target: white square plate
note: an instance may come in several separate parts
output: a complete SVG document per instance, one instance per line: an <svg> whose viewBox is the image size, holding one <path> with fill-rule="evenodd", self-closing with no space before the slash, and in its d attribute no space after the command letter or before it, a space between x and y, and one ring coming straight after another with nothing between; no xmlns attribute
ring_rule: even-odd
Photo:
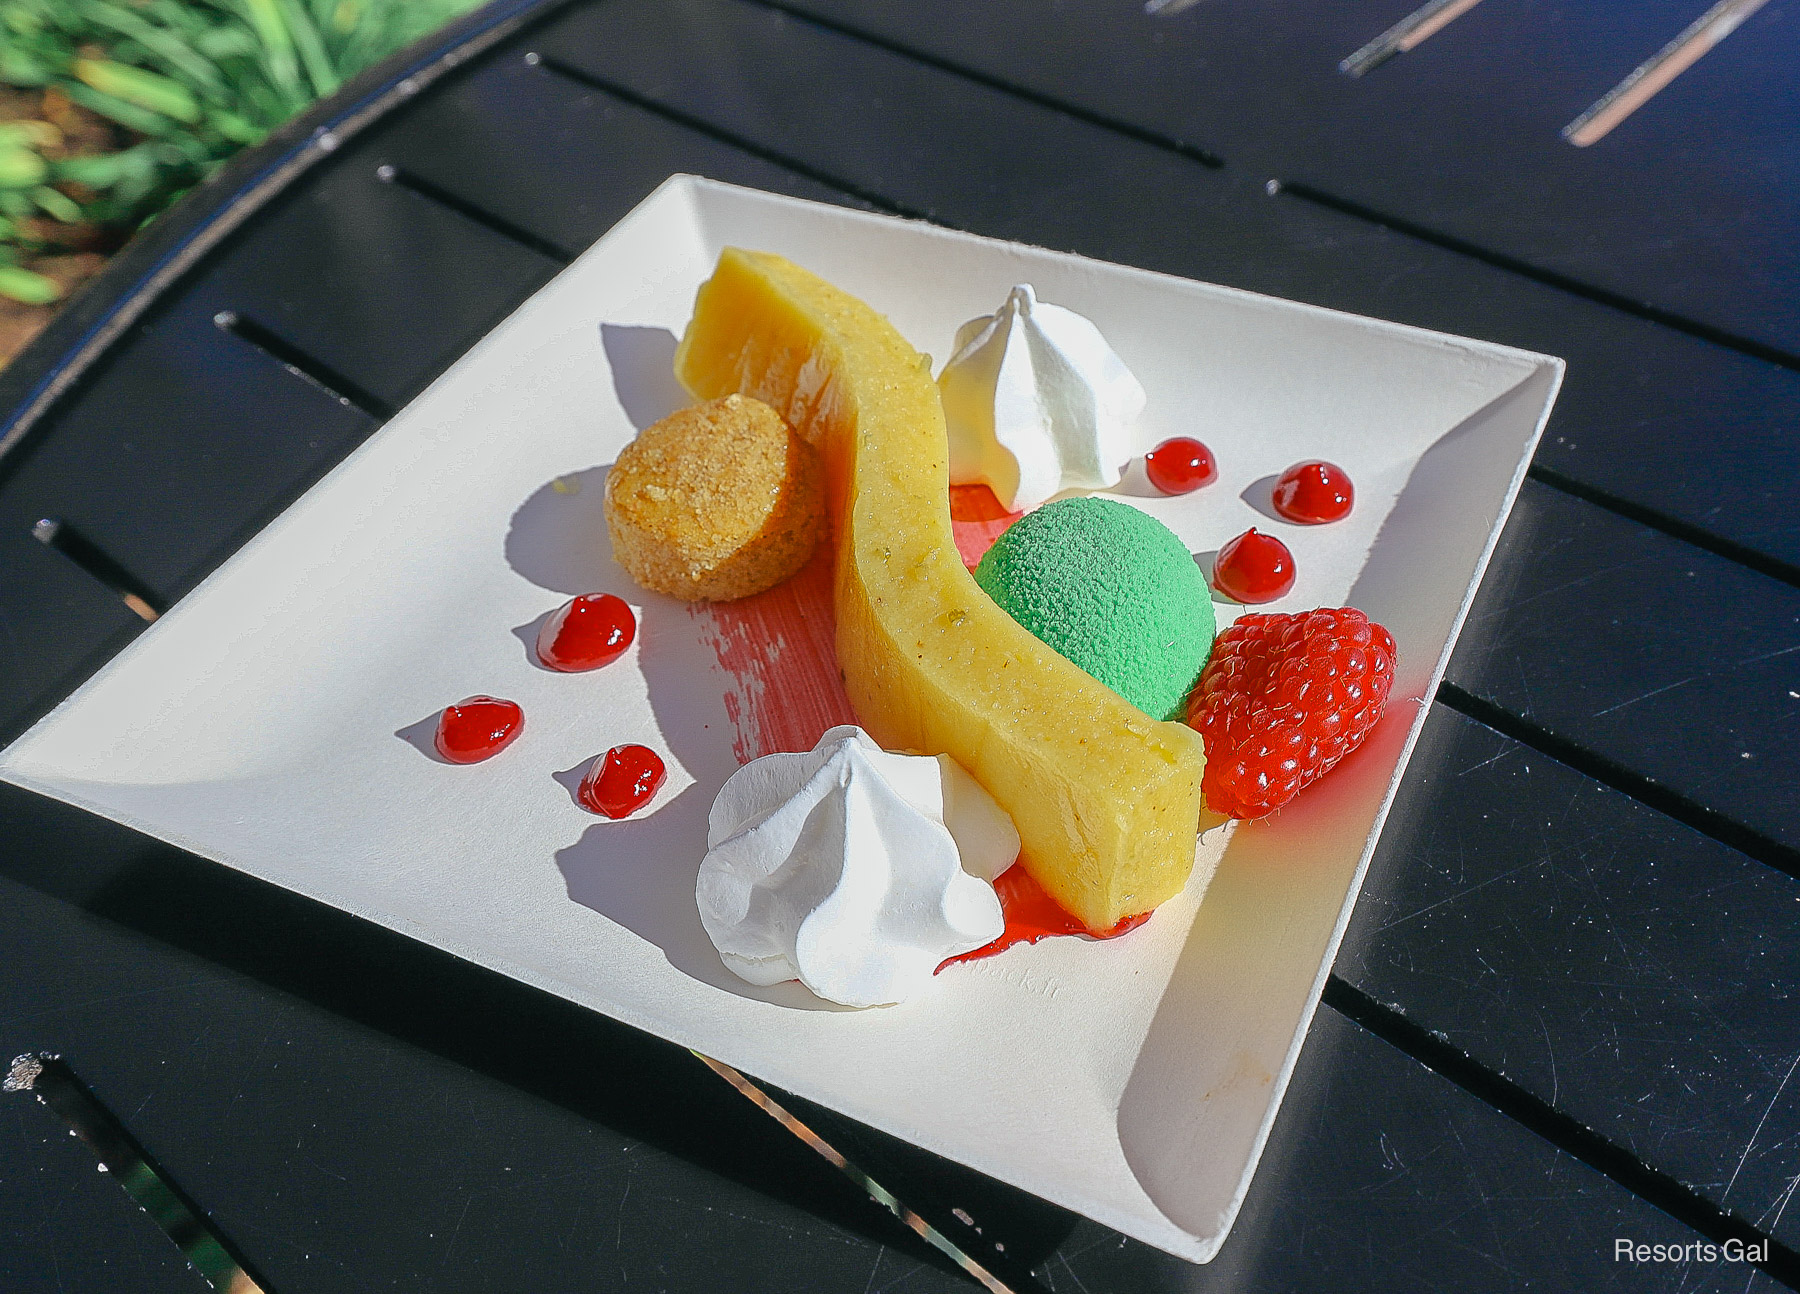
<svg viewBox="0 0 1800 1294"><path fill-rule="evenodd" d="M1560 360L917 224L675 176L65 703L0 755L0 776L387 926L707 1054L1197 1262L1214 1256L1247 1188L1420 721L1560 383ZM603 470L640 427L683 402L668 365L698 287L727 244L781 252L871 303L941 363L957 325L997 307L1015 282L1092 317L1148 390L1151 440L1192 433L1215 449L1222 479L1193 496L1163 498L1128 479L1120 496L1163 519L1200 555L1252 525L1283 535L1297 555L1299 586L1272 610L1352 603L1393 630L1401 656L1391 711L1364 748L1278 815L1206 843L1219 865L1204 904L1178 897L1140 931L1114 942L1057 939L945 971L926 998L889 1010L820 1010L795 985L753 990L723 970L694 914L693 886L714 791L748 754L809 744L835 715L832 700L783 692L800 659L830 652L829 625L805 618L804 585L772 610L692 608L639 590L609 558L601 509ZM640 609L639 641L623 660L589 675L554 675L530 659L535 625L570 594L612 590ZM569 792L592 755L629 740L663 751L671 779L647 815L614 824L582 812ZM517 699L528 715L523 737L490 763L452 768L425 752L440 707L477 692ZM1306 457L1341 463L1359 489L1355 513L1334 526L1296 527L1265 514L1270 477Z"/></svg>

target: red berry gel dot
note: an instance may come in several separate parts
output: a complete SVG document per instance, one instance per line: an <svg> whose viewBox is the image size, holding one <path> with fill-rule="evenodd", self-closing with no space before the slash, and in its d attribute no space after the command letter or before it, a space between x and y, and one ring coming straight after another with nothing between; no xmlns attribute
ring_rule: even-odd
<svg viewBox="0 0 1800 1294"><path fill-rule="evenodd" d="M666 770L663 760L653 751L641 745L628 744L615 747L596 759L580 785L578 799L589 810L615 820L626 817L649 801L666 780Z"/></svg>
<svg viewBox="0 0 1800 1294"><path fill-rule="evenodd" d="M553 613L542 625L536 641L538 659L548 668L566 672L591 670L610 663L624 653L635 639L636 623L630 607L621 599L608 593L591 593L576 597Z"/></svg>
<svg viewBox="0 0 1800 1294"><path fill-rule="evenodd" d="M1237 601L1247 604L1267 603L1283 596L1294 588L1296 573L1294 557L1282 541L1251 528L1243 534L1227 542L1218 552L1213 575L1213 585L1220 591Z"/></svg>
<svg viewBox="0 0 1800 1294"><path fill-rule="evenodd" d="M448 761L459 764L476 763L494 756L514 741L522 731L524 718L521 706L509 700L480 695L469 697L443 710L435 735L435 746L439 754Z"/></svg>
<svg viewBox="0 0 1800 1294"><path fill-rule="evenodd" d="M1189 493L1214 481L1218 474L1213 454L1203 443L1189 437L1175 437L1162 442L1145 456L1146 473L1151 483L1163 493L1172 495Z"/></svg>
<svg viewBox="0 0 1800 1294"><path fill-rule="evenodd" d="M1340 520L1351 512L1354 501L1354 489L1349 476L1341 467L1325 461L1315 460L1295 464L1280 476L1273 490L1272 501L1277 512L1287 520L1308 524L1321 524Z"/></svg>

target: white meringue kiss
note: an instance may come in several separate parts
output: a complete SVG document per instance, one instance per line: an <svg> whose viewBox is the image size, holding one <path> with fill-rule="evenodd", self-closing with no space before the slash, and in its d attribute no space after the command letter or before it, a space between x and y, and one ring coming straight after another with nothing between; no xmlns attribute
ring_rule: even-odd
<svg viewBox="0 0 1800 1294"><path fill-rule="evenodd" d="M1000 936L1004 923L991 880L1013 863L1020 842L1010 818L955 760L886 753L856 726L828 730L811 752L772 754L746 764L723 785L709 815L708 849L695 888L702 923L729 969L754 985L798 979L821 998L856 1007L900 1002L924 989L944 959L982 946Z"/></svg>
<svg viewBox="0 0 1800 1294"><path fill-rule="evenodd" d="M1130 461L1147 448L1133 428L1147 401L1143 388L1090 320L1066 308L1038 302L1030 285L1018 285L998 312L967 322L956 334L954 352L937 380L949 434L951 483L986 483L1009 511L1027 510L1068 489L1105 489L1117 484Z"/></svg>

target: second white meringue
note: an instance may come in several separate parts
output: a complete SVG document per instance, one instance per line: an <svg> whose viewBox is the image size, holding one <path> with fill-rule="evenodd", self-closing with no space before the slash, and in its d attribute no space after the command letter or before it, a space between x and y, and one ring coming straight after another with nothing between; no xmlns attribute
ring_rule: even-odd
<svg viewBox="0 0 1800 1294"><path fill-rule="evenodd" d="M957 331L954 352L937 379L949 434L951 483L986 483L1009 511L1025 511L1068 489L1105 489L1117 484L1129 462L1147 447L1133 428L1146 403L1146 392L1090 320L1072 310L1038 301L1030 285L1017 285L997 313L972 320Z"/></svg>
<svg viewBox="0 0 1800 1294"><path fill-rule="evenodd" d="M886 753L856 726L828 730L811 752L768 755L741 768L722 787L709 817L708 851L695 886L702 923L729 969L752 984L798 979L820 997L849 1006L868 1006L901 1002L924 988L943 960L994 941L1004 926L992 880L1016 858L1020 841L1008 814L953 760Z"/></svg>

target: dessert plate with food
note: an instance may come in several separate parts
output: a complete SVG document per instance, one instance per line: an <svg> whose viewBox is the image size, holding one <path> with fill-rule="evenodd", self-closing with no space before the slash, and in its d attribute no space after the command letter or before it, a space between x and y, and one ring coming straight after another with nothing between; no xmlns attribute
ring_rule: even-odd
<svg viewBox="0 0 1800 1294"><path fill-rule="evenodd" d="M0 774L646 1029L1199 1262L1216 1253L1248 1185L1424 711L1554 399L1560 360L908 222L675 176L1 758Z"/></svg>

